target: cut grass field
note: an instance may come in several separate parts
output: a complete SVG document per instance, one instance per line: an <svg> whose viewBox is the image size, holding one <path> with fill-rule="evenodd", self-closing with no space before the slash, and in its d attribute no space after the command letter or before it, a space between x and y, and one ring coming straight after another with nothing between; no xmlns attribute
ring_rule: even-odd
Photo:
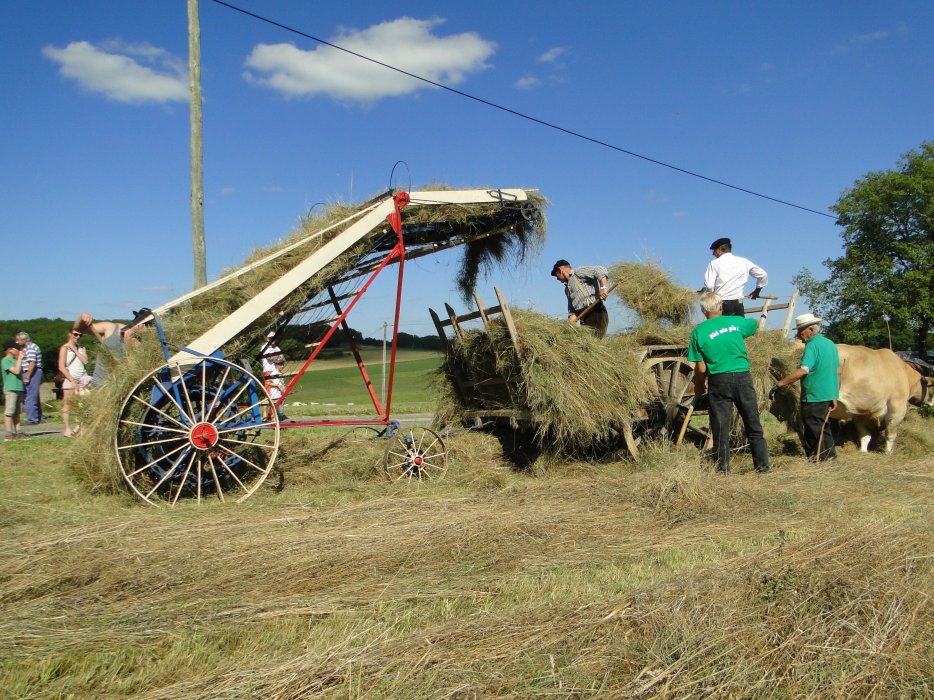
<svg viewBox="0 0 934 700"><path fill-rule="evenodd" d="M900 435L899 453L860 455L848 444L837 462L814 466L794 456L774 456L772 473L755 475L747 456L737 456L729 478L710 473L692 447L676 454L668 444L646 449L643 462L550 463L533 474L516 471L503 461L501 444L490 435L462 432L449 436L450 470L442 482L389 484L379 473L385 444L346 433L311 431L287 435L280 461L286 475L282 491L266 486L244 504L183 504L172 510L142 506L124 495L91 496L67 470L61 440L37 439L0 446L0 687L6 697L280 698L685 697L921 698L934 694L934 570L934 439L929 422L913 414Z"/></svg>

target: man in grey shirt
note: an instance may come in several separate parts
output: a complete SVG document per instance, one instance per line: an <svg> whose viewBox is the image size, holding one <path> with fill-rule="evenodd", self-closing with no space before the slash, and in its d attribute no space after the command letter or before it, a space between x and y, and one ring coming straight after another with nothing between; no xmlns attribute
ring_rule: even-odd
<svg viewBox="0 0 934 700"><path fill-rule="evenodd" d="M600 339L606 335L609 319L608 312L603 302L608 296L608 270L602 266L583 266L573 269L567 260L559 259L553 266L551 273L558 281L565 285L565 291L568 302L568 319L572 322L580 320L581 324L592 328ZM578 316L592 304L596 304L581 320Z"/></svg>

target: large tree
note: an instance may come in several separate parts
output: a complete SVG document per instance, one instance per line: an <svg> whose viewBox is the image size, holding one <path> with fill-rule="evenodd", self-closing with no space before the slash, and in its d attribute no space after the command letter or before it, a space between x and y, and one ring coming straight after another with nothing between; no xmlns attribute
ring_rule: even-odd
<svg viewBox="0 0 934 700"><path fill-rule="evenodd" d="M794 280L816 312L829 320L828 335L838 341L887 347L890 329L894 348L912 347L924 355L930 346L934 320L934 142L923 142L919 149L903 154L896 169L869 173L846 191L832 208L838 217L837 224L843 228L844 256L823 261L831 275L821 282L805 269Z"/></svg>

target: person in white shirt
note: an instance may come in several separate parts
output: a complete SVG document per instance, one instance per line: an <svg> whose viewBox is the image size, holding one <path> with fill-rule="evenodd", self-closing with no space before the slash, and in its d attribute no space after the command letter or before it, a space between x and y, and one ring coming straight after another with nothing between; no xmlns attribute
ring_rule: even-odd
<svg viewBox="0 0 934 700"><path fill-rule="evenodd" d="M748 259L731 254L732 246L730 238L719 238L709 246L715 259L708 264L704 278L704 288L699 292L715 292L723 299L722 314L726 316L746 316L743 302L745 285L751 275L757 283L754 290L747 297L751 299L757 299L769 280L766 271Z"/></svg>

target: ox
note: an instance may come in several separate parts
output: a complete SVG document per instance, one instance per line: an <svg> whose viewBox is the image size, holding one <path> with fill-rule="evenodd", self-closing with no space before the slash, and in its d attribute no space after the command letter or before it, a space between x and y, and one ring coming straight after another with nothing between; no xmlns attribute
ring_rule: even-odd
<svg viewBox="0 0 934 700"><path fill-rule="evenodd" d="M907 413L909 403L916 405L932 405L931 385L932 380L921 375L889 349L872 349L861 346L838 344L840 363L840 389L838 407L831 414L832 418L853 421L860 437L860 450L867 453L873 428L886 431L886 453L892 452L898 428Z"/></svg>

